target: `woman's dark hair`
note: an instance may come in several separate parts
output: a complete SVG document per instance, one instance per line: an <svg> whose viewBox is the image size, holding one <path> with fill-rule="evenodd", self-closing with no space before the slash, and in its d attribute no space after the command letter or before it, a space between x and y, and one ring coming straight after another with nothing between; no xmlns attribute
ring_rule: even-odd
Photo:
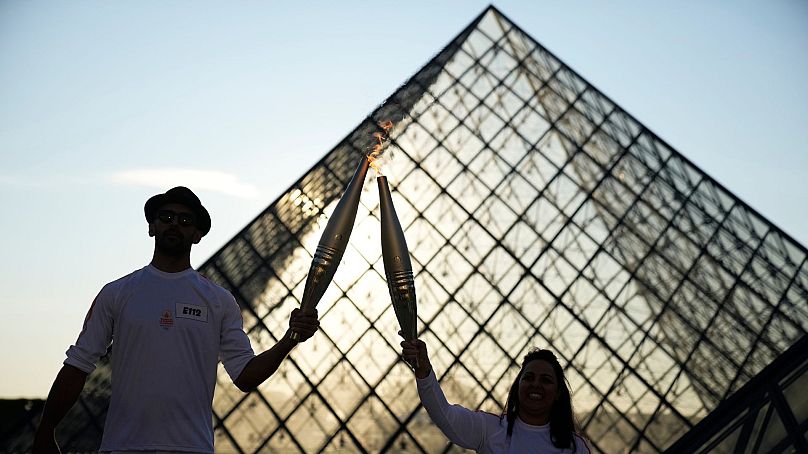
<svg viewBox="0 0 808 454"><path fill-rule="evenodd" d="M579 431L578 425L574 415L569 388L562 367L554 354L548 350L533 349L523 359L522 366L509 391L505 411L502 416L507 419L507 433L508 437L512 436L513 428L519 409L519 383L528 363L537 360L542 360L548 362L554 370L558 391L558 397L552 407L549 420L551 439L554 446L558 448L570 448L575 451L574 433Z"/></svg>

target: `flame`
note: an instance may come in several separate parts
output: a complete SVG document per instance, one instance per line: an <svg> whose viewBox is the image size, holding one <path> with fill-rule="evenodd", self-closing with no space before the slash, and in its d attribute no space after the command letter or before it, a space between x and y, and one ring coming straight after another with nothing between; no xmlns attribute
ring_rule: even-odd
<svg viewBox="0 0 808 454"><path fill-rule="evenodd" d="M383 150L383 143L389 139L388 133L393 126L393 122L388 120L377 125L384 131L382 132L377 131L373 133L373 137L378 141L372 148L367 157L370 166L376 171L377 175L382 175L379 162L378 161Z"/></svg>

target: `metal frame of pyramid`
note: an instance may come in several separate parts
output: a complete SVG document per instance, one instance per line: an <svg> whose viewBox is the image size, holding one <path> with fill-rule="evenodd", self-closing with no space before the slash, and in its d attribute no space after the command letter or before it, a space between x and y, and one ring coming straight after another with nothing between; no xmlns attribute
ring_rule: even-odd
<svg viewBox="0 0 808 454"><path fill-rule="evenodd" d="M803 394L808 386L808 336L804 336L714 410L691 430L666 450L671 453L748 452L759 453L808 452L808 401Z"/></svg>
<svg viewBox="0 0 808 454"><path fill-rule="evenodd" d="M550 53L495 8L488 8L365 120L199 269L232 292L242 306L245 326L257 350L264 350L284 334L290 309L297 307L320 230L381 121L393 120L385 167L411 251L419 297L420 336L429 345L435 369L450 402L499 413L521 356L533 346L554 349L566 370L583 430L598 451L662 452L806 333L808 326L808 269L806 249L720 185ZM454 452L420 406L410 372L398 357L397 324L387 296L378 237L378 195L367 185L344 261L319 306L322 331L298 348L275 375L250 395L237 390L220 367L213 405L217 451L325 452ZM93 421L103 418L103 411L89 410L84 397L76 412L89 412Z"/></svg>

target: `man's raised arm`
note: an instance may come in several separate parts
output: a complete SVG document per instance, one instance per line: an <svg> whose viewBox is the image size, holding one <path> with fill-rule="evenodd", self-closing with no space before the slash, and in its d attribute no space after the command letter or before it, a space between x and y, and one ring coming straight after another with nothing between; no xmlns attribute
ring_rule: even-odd
<svg viewBox="0 0 808 454"><path fill-rule="evenodd" d="M302 342L310 338L315 334L319 327L316 309L311 313L305 313L297 308L292 311L289 323L290 327L284 336L271 348L258 355L249 361L237 378L234 380L234 384L243 392L250 392L262 383L276 371L285 358L298 342ZM292 340L290 335L294 332L299 334L299 341Z"/></svg>

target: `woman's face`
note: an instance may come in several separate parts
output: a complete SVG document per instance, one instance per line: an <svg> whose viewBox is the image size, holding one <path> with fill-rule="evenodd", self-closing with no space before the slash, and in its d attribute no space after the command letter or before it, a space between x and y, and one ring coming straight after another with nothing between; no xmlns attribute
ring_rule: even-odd
<svg viewBox="0 0 808 454"><path fill-rule="evenodd" d="M555 373L551 364L544 360L538 359L529 362L525 367L519 382L519 415L526 423L541 425L548 423L551 409L558 396L558 385Z"/></svg>

